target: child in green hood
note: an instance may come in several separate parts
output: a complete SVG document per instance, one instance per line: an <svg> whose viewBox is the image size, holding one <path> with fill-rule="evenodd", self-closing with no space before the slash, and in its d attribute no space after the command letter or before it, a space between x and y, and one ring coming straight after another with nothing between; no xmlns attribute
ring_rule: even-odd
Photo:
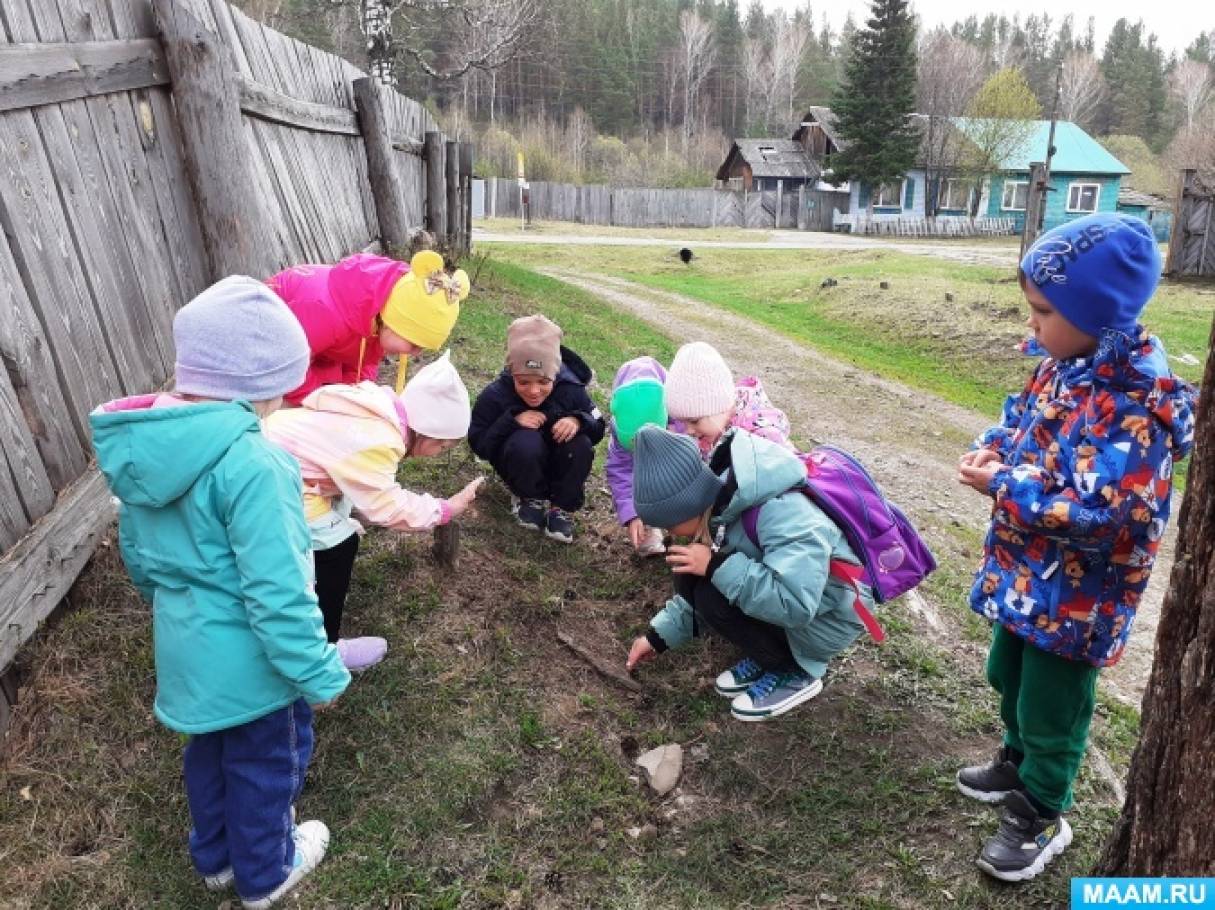
<svg viewBox="0 0 1215 910"><path fill-rule="evenodd" d="M300 466L262 436L259 420L281 405L283 395L300 386L308 367L309 349L302 329L284 303L260 281L233 275L205 291L179 311L174 321L176 387L174 394L150 394L103 404L90 418L99 465L120 504L120 550L133 581L152 606L157 692L153 711L163 724L190 737L184 753L184 776L191 818L190 853L208 888L218 890L234 884L245 908L270 907L304 878L324 857L330 833L320 820L295 825L292 805L300 793L313 744L312 709L335 700L351 680L334 646L327 642L313 589L310 538L302 510Z"/></svg>

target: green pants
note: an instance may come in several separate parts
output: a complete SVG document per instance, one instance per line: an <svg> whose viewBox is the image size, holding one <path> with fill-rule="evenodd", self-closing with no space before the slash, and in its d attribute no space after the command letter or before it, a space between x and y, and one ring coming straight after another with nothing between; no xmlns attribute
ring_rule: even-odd
<svg viewBox="0 0 1215 910"><path fill-rule="evenodd" d="M1044 805L1059 811L1069 809L1073 802L1073 784L1083 760L1090 723L1094 711L1098 669L1088 664L1059 657L1036 648L996 624L987 664L987 679L1001 696L1000 713L1005 727L1004 744L1025 755L1018 772L1027 790Z"/></svg>

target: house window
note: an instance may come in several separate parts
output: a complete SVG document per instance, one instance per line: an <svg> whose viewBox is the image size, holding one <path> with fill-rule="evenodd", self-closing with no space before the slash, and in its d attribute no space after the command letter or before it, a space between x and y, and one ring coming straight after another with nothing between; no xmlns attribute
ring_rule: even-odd
<svg viewBox="0 0 1215 910"><path fill-rule="evenodd" d="M972 185L969 181L957 178L948 178L943 181L938 202L938 210L967 210L970 206Z"/></svg>
<svg viewBox="0 0 1215 910"><path fill-rule="evenodd" d="M1010 211L1024 211L1026 207L1028 188L1028 181L1005 181L1003 188L1002 209Z"/></svg>
<svg viewBox="0 0 1215 910"><path fill-rule="evenodd" d="M731 190L743 190L743 179L740 175L739 177L730 177L727 181L727 187Z"/></svg>
<svg viewBox="0 0 1215 910"><path fill-rule="evenodd" d="M1097 211L1100 189L1100 184L1094 183L1073 183L1069 185L1067 207L1068 213L1092 213Z"/></svg>
<svg viewBox="0 0 1215 910"><path fill-rule="evenodd" d="M878 208L901 208L903 195L903 181L898 181L881 185L875 190L873 198L873 207Z"/></svg>

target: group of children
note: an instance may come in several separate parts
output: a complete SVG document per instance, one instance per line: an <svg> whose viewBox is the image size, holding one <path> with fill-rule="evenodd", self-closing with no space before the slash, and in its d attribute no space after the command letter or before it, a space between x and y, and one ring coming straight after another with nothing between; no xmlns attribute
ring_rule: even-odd
<svg viewBox="0 0 1215 910"><path fill-rule="evenodd" d="M510 491L514 521L563 544L572 542L597 444L609 434L606 475L622 532L640 556L664 555L674 574L674 594L629 649L629 670L709 629L737 645L740 659L715 680L735 719L760 722L780 715L820 693L828 664L865 630L857 612L874 601L871 590L842 582L829 567L862 562L837 524L802 491L807 469L790 442L790 424L753 377L737 381L718 352L701 341L682 346L668 370L648 356L629 361L615 375L607 420L587 394L592 371L543 315L516 319L507 330L505 367L473 403L447 353L403 383L406 356L443 347L469 291L468 277L426 250L407 264L369 255L288 270L264 283L238 276L222 280L182 308L175 319L176 379L174 391L109 402L91 417L99 464L120 502L120 547L132 579L152 605L159 720L190 737L184 757L193 863L209 888L235 887L245 907L270 907L321 862L330 834L321 821L295 822L294 808L313 746L312 712L337 700L355 672L379 662L388 646L382 638L343 639L339 631L363 523L420 532L453 520L474 503L480 479L446 499L404 491L395 478L403 458L439 455L465 438ZM1171 375L1162 347L1137 321L1157 283L1161 265L1152 234L1136 219L1093 215L1046 234L1023 259L1019 273L1034 337L1026 352L1044 356L1024 390L959 463L959 480L992 499L992 520L970 605L994 624L987 676L999 695L1005 739L993 762L958 772L961 792L1005 807L998 830L981 850L980 868L1006 881L1031 878L1072 839L1066 820L1093 710L1097 668L1115 663L1125 644L1170 511L1171 469L1192 444L1194 390ZM396 388L376 384L385 353L401 356Z"/></svg>

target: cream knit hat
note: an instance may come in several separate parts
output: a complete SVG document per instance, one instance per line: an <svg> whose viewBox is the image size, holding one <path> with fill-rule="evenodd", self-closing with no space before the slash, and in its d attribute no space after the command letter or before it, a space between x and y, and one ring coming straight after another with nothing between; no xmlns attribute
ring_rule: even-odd
<svg viewBox="0 0 1215 910"><path fill-rule="evenodd" d="M728 411L735 401L735 386L732 373L717 350L706 342L693 342L683 346L678 350L669 370L665 386L665 400L669 417L680 420L693 420Z"/></svg>
<svg viewBox="0 0 1215 910"><path fill-rule="evenodd" d="M450 351L445 351L441 356L417 372L405 387L401 397L410 430L428 437L441 440L460 439L467 435L471 414L469 394L456 369L450 362Z"/></svg>

